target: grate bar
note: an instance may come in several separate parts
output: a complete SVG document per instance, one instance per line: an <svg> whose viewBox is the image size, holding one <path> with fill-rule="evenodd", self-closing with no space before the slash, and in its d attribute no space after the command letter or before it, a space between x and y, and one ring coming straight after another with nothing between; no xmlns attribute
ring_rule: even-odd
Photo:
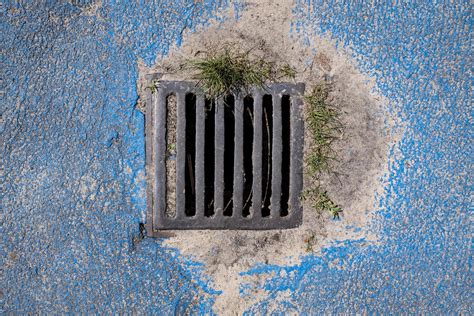
<svg viewBox="0 0 474 316"><path fill-rule="evenodd" d="M295 96L291 96L291 127L290 143L291 157L290 180L290 192L288 210L290 216L296 217L297 222L302 220L302 214L299 195L303 187L303 172L302 168L303 146L302 140L304 137L304 122L302 117L303 105L303 101ZM304 92L304 85L301 84L297 87Z"/></svg>
<svg viewBox="0 0 474 316"><path fill-rule="evenodd" d="M186 108L185 97L184 93L179 92L176 97L177 101L177 129L176 127L177 137L176 139L177 143L176 166L176 218L185 218L185 183L186 161Z"/></svg>
<svg viewBox="0 0 474 316"><path fill-rule="evenodd" d="M196 144L195 173L196 211L196 216L200 217L204 217L205 198L204 200L205 186L205 181L204 183L205 173L204 169L205 163L204 159L205 153L204 154L205 142L205 101L203 97L196 95Z"/></svg>
<svg viewBox="0 0 474 316"><path fill-rule="evenodd" d="M145 117L145 137L146 175L146 190L147 204L146 221L145 226L147 231L153 233L153 225L154 227L153 218L154 218L153 213L154 212L152 207L153 203L153 197L154 193L153 190L155 186L154 183L155 179L149 176L155 174L154 169L151 162L154 162L153 151L154 141L153 136L154 134L150 127L154 126L153 120L154 116L153 112L156 107L155 101L158 99L154 99L152 93L152 89L146 89L145 96L146 111L147 115ZM155 76L153 74L147 76L148 81L152 83L155 79Z"/></svg>
<svg viewBox="0 0 474 316"><path fill-rule="evenodd" d="M257 218L261 218L262 192L262 135L263 125L262 102L262 92L258 89L254 89L253 93L254 101L254 139L252 155L253 174L252 195L252 205L250 217Z"/></svg>
<svg viewBox="0 0 474 316"><path fill-rule="evenodd" d="M236 96L235 100L234 111L235 118L234 147L235 145L234 154L234 172L233 195L233 216L238 216L242 217L243 215L242 211L243 207L243 119L244 109L242 93L241 93Z"/></svg>
<svg viewBox="0 0 474 316"><path fill-rule="evenodd" d="M225 106L223 98L218 98L216 103L215 120L215 165L214 188L214 200L215 216L223 216L224 204L224 157L225 135L224 112L224 106Z"/></svg>
<svg viewBox="0 0 474 316"><path fill-rule="evenodd" d="M154 143L153 150L155 162L155 183L161 183L161 188L159 185L155 185L154 190L154 195L157 199L153 202L156 204L153 211L153 224L154 226L158 225L164 216L164 211L166 208L166 167L165 163L166 155L166 102L167 95L163 89L158 89L158 96L155 100L154 107L154 125L155 129L154 133L156 141ZM163 209L163 212L158 211ZM159 181L164 179L164 181Z"/></svg>
<svg viewBox="0 0 474 316"><path fill-rule="evenodd" d="M273 107L273 135L272 158L272 181L271 210L270 217L277 217L279 216L277 212L280 208L281 194L281 185L282 175L281 171L282 151L282 118L281 114L282 98L281 94L272 93Z"/></svg>

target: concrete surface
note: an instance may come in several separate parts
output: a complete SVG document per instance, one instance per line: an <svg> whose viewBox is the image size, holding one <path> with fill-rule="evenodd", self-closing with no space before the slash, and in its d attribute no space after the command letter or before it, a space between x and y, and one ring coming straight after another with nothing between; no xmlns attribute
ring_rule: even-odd
<svg viewBox="0 0 474 316"><path fill-rule="evenodd" d="M205 23L229 6L235 6L237 15L242 5L223 1L168 1L145 4L124 4L113 2L49 2L19 5L6 2L1 5L2 95L0 128L1 136L1 237L0 312L87 313L113 312L210 314L218 292L211 287L201 264L183 259L176 250L163 247L160 240L141 238L139 226L145 213L143 115L135 109L138 58L151 66L157 54L165 54L173 43L179 44L184 29ZM403 121L404 135L393 152L385 195L380 197L379 215L373 226L383 237L378 244L362 247L358 241L336 244L324 250L321 256L306 256L297 267L260 265L245 273L267 275L265 284L241 284L241 295L245 296L257 289L264 290L265 297L246 312L252 314L390 312L445 314L472 314L472 230L469 220L472 210L472 158L471 57L472 9L468 1L400 4L355 4L351 1L297 1L293 10L295 35L305 37L314 32L331 35L342 46L349 46L362 71L375 77L380 93L390 99L393 109Z"/></svg>

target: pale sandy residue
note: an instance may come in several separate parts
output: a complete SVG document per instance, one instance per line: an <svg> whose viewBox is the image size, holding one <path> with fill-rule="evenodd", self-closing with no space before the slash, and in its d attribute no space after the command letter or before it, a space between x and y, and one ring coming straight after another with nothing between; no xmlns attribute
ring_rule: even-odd
<svg viewBox="0 0 474 316"><path fill-rule="evenodd" d="M340 204L344 210L340 221L333 221L329 214L320 215L305 203L303 224L297 229L266 231L174 231L175 236L166 240L165 245L179 249L182 254L204 263L216 289L222 290L223 294L218 297L214 307L216 314L239 314L267 294L262 290L244 298L239 293L239 287L244 281L256 284L265 280L269 275L243 276L238 274L257 264L295 265L299 263L302 256L307 254L309 240L314 254L335 241L354 239L365 239L368 243L377 241L377 233L368 229L375 209L376 195L383 195L382 177L386 173L388 164L388 152L395 134L390 132L391 125L383 122L390 121L385 99L374 94L374 81L358 71L347 52L336 49L335 43L327 38L315 36L310 37L310 46L303 45L296 36L290 36L291 1L252 0L247 2L239 20L234 20L231 8L225 22L207 27L190 34L185 33L182 47L173 49L168 56L158 58L155 66L148 68L140 64L140 81L147 73L158 72L163 74L163 79L189 79L189 75L183 67L185 60L191 58L201 51L211 50L226 45L242 50L253 48L253 52L278 63L288 63L299 72L295 81L305 82L308 90L315 84L329 78L333 85L331 96L333 102L339 106L343 113L341 118L345 126L344 135L334 144L340 159L334 166L335 173L323 177L322 183L336 203ZM306 176L304 184L309 185L310 181ZM143 87L143 81L136 86Z"/></svg>

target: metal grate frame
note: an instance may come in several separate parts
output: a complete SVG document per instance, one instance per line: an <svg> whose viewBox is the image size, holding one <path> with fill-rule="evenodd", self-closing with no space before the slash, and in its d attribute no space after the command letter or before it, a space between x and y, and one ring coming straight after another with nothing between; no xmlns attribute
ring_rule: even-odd
<svg viewBox="0 0 474 316"><path fill-rule="evenodd" d="M189 92L196 95L196 146L195 179L204 179L204 144L206 140L204 134L204 96L197 90L195 82L175 81L158 81L154 91L147 89L145 127L147 189L147 213L146 224L148 236L162 236L159 231L185 229L235 229L258 230L291 228L299 226L302 221L302 209L299 199L302 188L302 165L304 126L302 118L302 97L305 88L304 84L278 83L269 84L263 89L254 88L249 92L253 99L254 122L252 160L253 181L252 186L252 204L249 216L243 217L241 210L243 201L243 115L235 115L233 206L234 210L232 216L223 216L224 140L224 122L223 99L216 100L215 129L214 215L210 217L204 216L204 181L196 181L196 212L195 216L185 216L184 196L185 180L185 157L182 153L185 149L185 97ZM176 189L176 217L166 217L166 98L171 93L175 93L177 100L177 126ZM272 96L273 106L273 124L271 214L267 217L261 217L262 167L262 98L268 94ZM288 215L281 217L279 213L279 205L281 194L282 127L281 120L281 101L283 95L288 95L291 101L290 168L289 210ZM240 113L243 106L243 98L246 94L235 95L235 113ZM155 84L156 75L149 77L150 85Z"/></svg>

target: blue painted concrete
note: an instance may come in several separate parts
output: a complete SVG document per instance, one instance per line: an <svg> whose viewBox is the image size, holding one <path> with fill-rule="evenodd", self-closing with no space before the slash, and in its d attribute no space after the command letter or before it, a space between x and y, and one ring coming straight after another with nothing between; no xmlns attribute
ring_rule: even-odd
<svg viewBox="0 0 474 316"><path fill-rule="evenodd" d="M135 108L138 57L150 64L158 53L166 53L171 44L179 43L182 29L205 23L219 10L231 5L225 1L168 1L128 5L106 0L95 14L82 14L88 0L75 5L50 1L34 5L1 4L1 87L2 95L0 131L2 143L1 201L0 312L131 312L208 314L218 293L211 288L199 264L183 260L175 250L163 248L158 241L147 239L137 242L145 205L144 186L143 117ZM390 166L389 182L374 229L380 230L381 244L366 247L357 241L334 245L319 257L305 256L301 265L291 267L259 266L246 273L253 274L278 272L263 285L269 296L249 310L248 314L268 312L276 315L291 311L307 314L342 312L472 313L472 230L468 220L472 210L472 108L470 103L472 24L469 1L458 1L454 4L438 2L358 4L352 1L299 1L294 10L294 32L304 37L313 32L327 34L351 48L362 70L375 77L381 93L391 99L393 112L402 117L406 126L400 145L400 154ZM241 291L244 296L256 285L244 284ZM268 304L278 299L277 309Z"/></svg>
<svg viewBox="0 0 474 316"><path fill-rule="evenodd" d="M52 1L34 5L3 4L1 21L2 73L2 163L5 167L2 174L1 265L1 312L82 312L127 311L165 313L177 312L209 313L215 294L195 263L184 262L174 250L162 248L159 242L147 239L134 246L133 239L139 238L139 224L144 218L145 203L143 174L144 168L143 115L134 108L137 98L136 87L138 57L151 64L158 53L166 53L170 45L179 41L182 29L207 22L214 12L227 3L173 1L131 5L104 1L96 16L80 14L88 3L74 5Z"/></svg>
<svg viewBox="0 0 474 316"><path fill-rule="evenodd" d="M376 229L381 231L382 244L378 246L361 247L355 242L335 246L325 251L322 257L306 257L301 265L294 267L260 267L248 273L276 272L276 277L268 280L264 287L269 293L269 297L252 308L251 312L266 311L267 304L287 289L292 294L274 310L267 310L276 314L292 311L308 314L327 312L334 313L399 313L472 314L472 227L469 223L469 217L472 213L472 189L473 139L471 95L469 89L472 84L472 40L472 18L468 2L452 4L438 2L381 4L357 4L353 1L300 1L293 11L296 17L293 30L302 36L315 32L328 35L339 41L340 45L350 46L361 68L375 77L381 93L391 99L393 110L402 118L406 127L400 145L400 154L390 166L389 183L385 190L387 196L382 199Z"/></svg>

